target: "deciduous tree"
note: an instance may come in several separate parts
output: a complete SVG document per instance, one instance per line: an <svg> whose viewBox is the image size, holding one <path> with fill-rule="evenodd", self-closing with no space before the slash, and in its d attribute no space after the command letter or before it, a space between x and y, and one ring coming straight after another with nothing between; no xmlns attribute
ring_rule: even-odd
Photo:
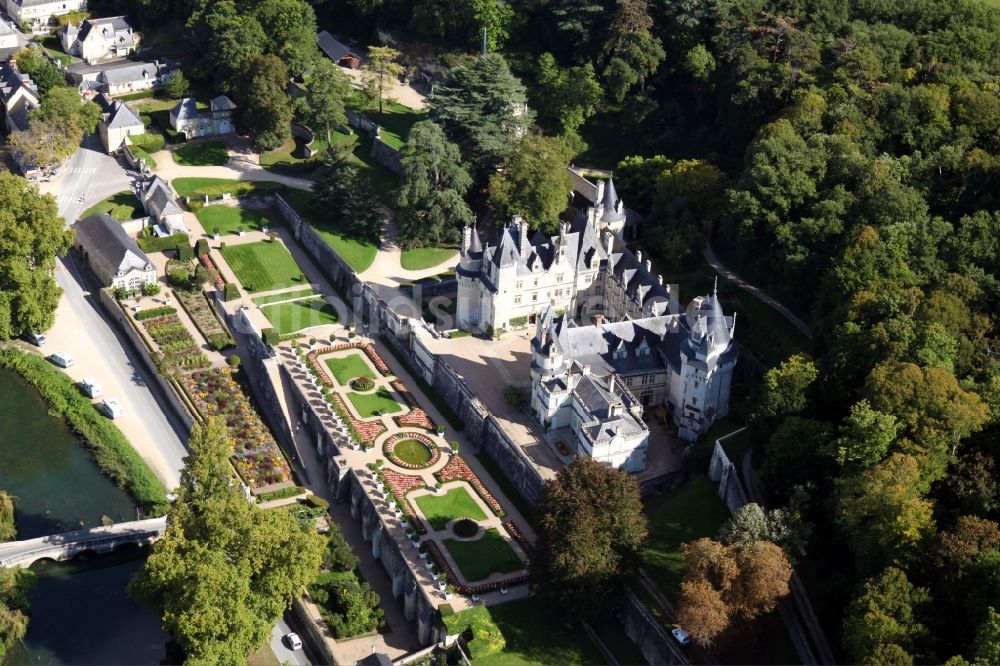
<svg viewBox="0 0 1000 666"><path fill-rule="evenodd" d="M383 113L383 103L392 87L394 81L403 73L404 69L397 61L400 56L398 51L389 46L373 47L368 48L368 58L363 66L365 95L373 103L377 101L379 112Z"/></svg>
<svg viewBox="0 0 1000 666"><path fill-rule="evenodd" d="M521 140L504 160L500 171L490 177L489 185L491 209L500 220L510 220L513 215L519 215L527 221L531 227L550 235L558 232L559 216L567 207L571 183L566 167L571 157L570 149L561 139L538 136L528 136Z"/></svg>
<svg viewBox="0 0 1000 666"><path fill-rule="evenodd" d="M234 90L237 104L237 117L241 126L251 137L258 148L262 150L269 150L281 146L291 138L292 108L286 92L288 77L287 69L282 61L274 55L255 55L246 60L241 69L241 77L244 83Z"/></svg>
<svg viewBox="0 0 1000 666"><path fill-rule="evenodd" d="M538 551L530 563L533 589L556 607L585 618L599 615L606 610L608 599L613 598L619 586L633 573L638 561L638 552L647 537L648 530L637 484L627 473L606 466L588 457L580 457L559 471L555 479L546 482L538 507L539 519L538 527L539 537Z"/></svg>
<svg viewBox="0 0 1000 666"><path fill-rule="evenodd" d="M349 96L351 89L350 81L337 65L324 58L317 61L307 82L307 92L306 96L309 119L316 129L323 128L326 133L328 146L332 144L331 127L345 123L344 99Z"/></svg>
<svg viewBox="0 0 1000 666"><path fill-rule="evenodd" d="M168 76L165 87L165 92L168 97L178 99L188 96L190 89L189 81L181 70L177 69Z"/></svg>
<svg viewBox="0 0 1000 666"><path fill-rule="evenodd" d="M847 473L854 473L867 468L883 460L895 440L898 428L896 418L873 409L867 401L862 400L851 407L850 413L844 420L839 430L839 436L834 443L836 460Z"/></svg>
<svg viewBox="0 0 1000 666"><path fill-rule="evenodd" d="M918 617L925 606L930 603L930 595L926 589L915 587L907 578L905 572L897 568L891 567L884 570L877 576L865 582L846 610L843 629L844 646L855 663L872 663L872 659L881 646L897 645L907 653L913 652L927 635L927 629Z"/></svg>

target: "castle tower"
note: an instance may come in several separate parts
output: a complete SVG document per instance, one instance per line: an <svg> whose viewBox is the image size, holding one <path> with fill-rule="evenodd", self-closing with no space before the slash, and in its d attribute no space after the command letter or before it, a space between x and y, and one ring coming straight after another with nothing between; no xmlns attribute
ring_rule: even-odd
<svg viewBox="0 0 1000 666"><path fill-rule="evenodd" d="M612 179L610 176L605 187L598 189L599 194L603 194L603 198L599 199L599 204L601 208L600 221L601 226L609 230L617 236L621 236L624 228L627 216L623 202L618 196Z"/></svg>
<svg viewBox="0 0 1000 666"><path fill-rule="evenodd" d="M483 247L474 221L473 225L464 227L460 255L460 262L456 272L457 287L456 326L463 330L472 331L481 329L482 311L482 287L479 277L482 267Z"/></svg>

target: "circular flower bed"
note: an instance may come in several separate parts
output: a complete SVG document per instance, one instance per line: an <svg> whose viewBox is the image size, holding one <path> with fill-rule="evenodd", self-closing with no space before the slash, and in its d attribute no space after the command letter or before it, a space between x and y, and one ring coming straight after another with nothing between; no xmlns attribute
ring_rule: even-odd
<svg viewBox="0 0 1000 666"><path fill-rule="evenodd" d="M430 437L420 433L410 432L396 434L387 439L383 446L383 451L386 456L393 464L406 469L424 469L434 465L440 458L440 450Z"/></svg>
<svg viewBox="0 0 1000 666"><path fill-rule="evenodd" d="M479 525L474 521L468 518L462 518L454 523L452 526L452 531L457 537L464 538L470 538L476 535L479 530Z"/></svg>
<svg viewBox="0 0 1000 666"><path fill-rule="evenodd" d="M372 378L364 376L359 376L349 381L350 389L357 391L369 391L373 389L376 384Z"/></svg>

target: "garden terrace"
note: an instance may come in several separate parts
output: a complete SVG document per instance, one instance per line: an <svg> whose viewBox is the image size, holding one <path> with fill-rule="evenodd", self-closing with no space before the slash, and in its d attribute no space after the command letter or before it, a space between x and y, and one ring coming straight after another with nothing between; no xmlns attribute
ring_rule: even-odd
<svg viewBox="0 0 1000 666"><path fill-rule="evenodd" d="M392 435L383 443L383 451L388 459L394 464L403 468L416 470L429 468L437 463L441 455L440 450L431 438L419 433L406 432Z"/></svg>
<svg viewBox="0 0 1000 666"><path fill-rule="evenodd" d="M410 475L383 468L376 471L376 477L384 482L391 492L390 497L396 501L398 507L407 517L408 521L416 532L424 535L427 531L422 521L418 516L407 494L415 490L426 488L424 480L418 476Z"/></svg>
<svg viewBox="0 0 1000 666"><path fill-rule="evenodd" d="M455 562L463 578L470 583L483 580L496 573L504 574L522 570L525 565L496 528L487 528L479 538L470 540L444 539L442 544Z"/></svg>
<svg viewBox="0 0 1000 666"><path fill-rule="evenodd" d="M318 326L334 324L340 320L336 309L333 305L328 303L320 296L310 298L294 300L262 306L261 311L280 335L287 335Z"/></svg>
<svg viewBox="0 0 1000 666"><path fill-rule="evenodd" d="M325 365L330 371L337 383L343 386L348 385L349 381L358 377L363 377L374 379L375 377L368 365L359 354L352 354L347 356L325 359Z"/></svg>
<svg viewBox="0 0 1000 666"><path fill-rule="evenodd" d="M181 382L196 408L203 417L220 416L225 420L228 431L234 445L234 467L247 485L256 492L268 492L291 484L291 471L272 435L246 396L242 387L234 378L231 369L214 369L181 376Z"/></svg>
<svg viewBox="0 0 1000 666"><path fill-rule="evenodd" d="M195 212L195 216L201 224L206 233L213 233L217 230L220 235L235 234L240 230L251 231L261 231L266 227L272 227L276 226L265 212L220 204L199 207Z"/></svg>
<svg viewBox="0 0 1000 666"><path fill-rule="evenodd" d="M326 392L324 396L338 417L345 422L352 440L359 446L369 447L373 445L375 440L387 430L386 426L379 420L362 420L354 417L348 409L343 399L339 393Z"/></svg>
<svg viewBox="0 0 1000 666"><path fill-rule="evenodd" d="M443 554L441 548L435 540L422 541L437 567L443 571L458 593L463 594L483 594L497 590L503 587L511 587L528 582L528 573L523 573L506 577L502 577L496 580L480 583L462 583L462 578L455 571L448 560ZM519 569L523 569L525 565L519 560L520 565ZM491 572L488 576L500 572Z"/></svg>
<svg viewBox="0 0 1000 666"><path fill-rule="evenodd" d="M262 241L253 243L225 247L221 251L223 256L237 278L247 291L270 291L305 281L302 272L286 248L281 243L269 241Z"/></svg>
<svg viewBox="0 0 1000 666"><path fill-rule="evenodd" d="M361 418L365 419L394 413L402 410L403 406L398 403L384 387L373 393L357 393L351 392L346 395Z"/></svg>
<svg viewBox="0 0 1000 666"><path fill-rule="evenodd" d="M234 346L235 342L227 328L220 321L208 299L208 295L201 288L189 289L178 288L174 290L174 294L180 304L194 323L196 327L202 335L214 349L221 350L229 346Z"/></svg>
<svg viewBox="0 0 1000 666"><path fill-rule="evenodd" d="M310 367L324 385L332 387L334 383L318 359L322 356L347 349L360 349L364 351L375 367L382 374L387 376L391 374L387 366L371 344L357 343L349 343L333 346L325 347L309 352L307 356Z"/></svg>
<svg viewBox="0 0 1000 666"><path fill-rule="evenodd" d="M471 485L496 516L503 518L506 514L500 504L486 488L478 477L471 469L464 460L457 455L453 455L442 469L433 475L442 483L458 480L464 481Z"/></svg>
<svg viewBox="0 0 1000 666"><path fill-rule="evenodd" d="M204 368L210 366L210 361L202 352L198 344L175 313L151 318L140 318L141 312L134 317L145 330L163 356L163 364L166 368L189 369Z"/></svg>

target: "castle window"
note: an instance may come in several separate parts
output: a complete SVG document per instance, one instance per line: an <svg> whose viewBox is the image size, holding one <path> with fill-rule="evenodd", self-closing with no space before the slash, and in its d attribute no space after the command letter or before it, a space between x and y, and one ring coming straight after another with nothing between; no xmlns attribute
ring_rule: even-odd
<svg viewBox="0 0 1000 666"><path fill-rule="evenodd" d="M533 285L535 287L537 287L539 282L538 279L535 279Z"/></svg>
<svg viewBox="0 0 1000 666"><path fill-rule="evenodd" d="M557 289L555 292L555 296L557 297L561 297L563 294L563 290L561 289Z"/></svg>
<svg viewBox="0 0 1000 666"><path fill-rule="evenodd" d="M516 284L516 289L520 290L521 289L523 288L523 282L521 281L517 281Z"/></svg>
<svg viewBox="0 0 1000 666"><path fill-rule="evenodd" d="M538 298L538 294L537 293L533 293L532 296L532 300L533 302L537 302Z"/></svg>
<svg viewBox="0 0 1000 666"><path fill-rule="evenodd" d="M520 294L516 294L514 298L514 303L516 304L520 304L522 298Z"/></svg>

